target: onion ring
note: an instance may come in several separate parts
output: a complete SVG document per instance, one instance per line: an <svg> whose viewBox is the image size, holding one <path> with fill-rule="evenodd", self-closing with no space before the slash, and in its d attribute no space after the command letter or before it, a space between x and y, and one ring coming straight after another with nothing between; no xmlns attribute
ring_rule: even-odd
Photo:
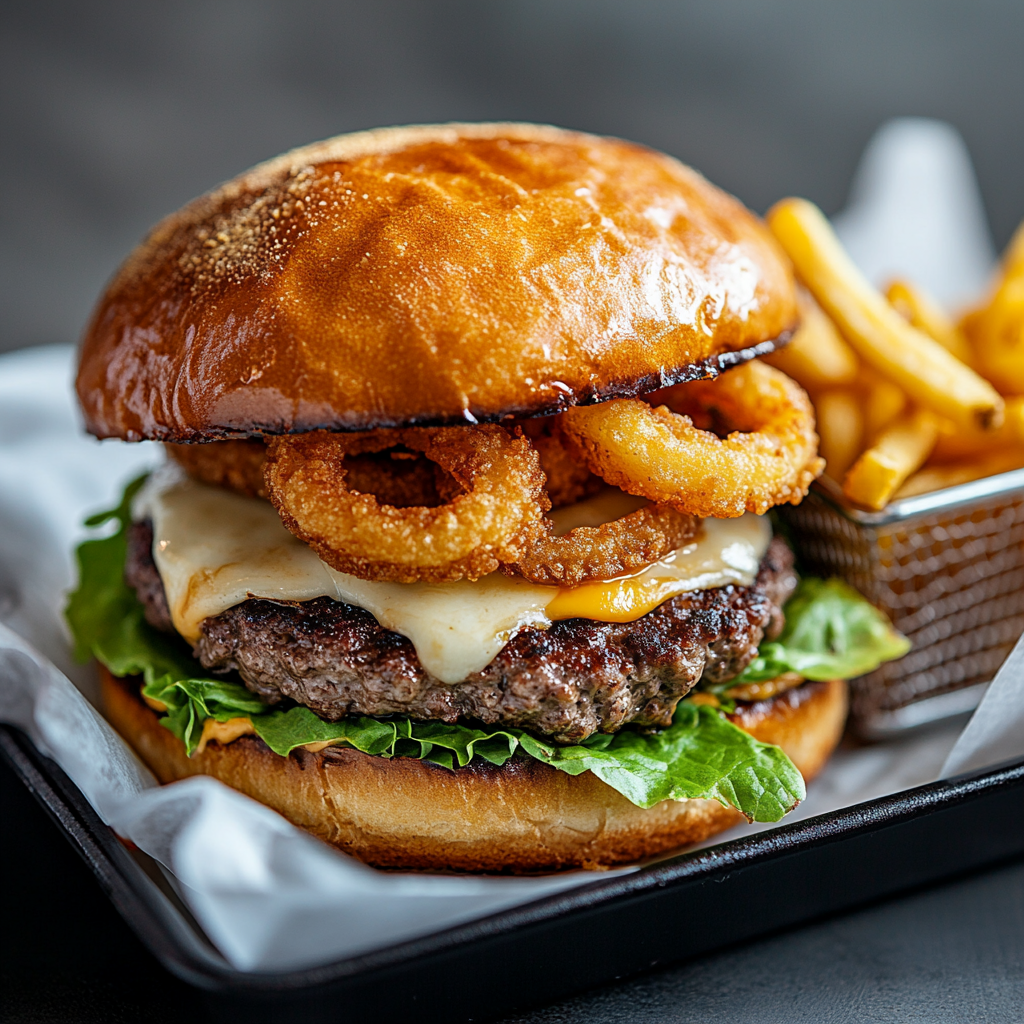
<svg viewBox="0 0 1024 1024"><path fill-rule="evenodd" d="M571 408L562 414L560 428L592 471L622 490L700 517L735 518L747 511L762 513L780 502L798 503L825 465L818 456L813 409L806 393L790 377L758 361L751 361L721 375L717 380L681 384L657 394L669 403L655 408L640 399L619 399L592 406ZM724 438L694 426L692 418L673 409L687 407L720 414L735 431Z"/></svg>
<svg viewBox="0 0 1024 1024"><path fill-rule="evenodd" d="M403 508L413 506L436 507L445 503L464 490L435 463L431 462L418 453L385 452L378 454L367 454L345 457L346 485L350 491L374 495L380 504Z"/></svg>
<svg viewBox="0 0 1024 1024"><path fill-rule="evenodd" d="M265 444L260 440L231 440L196 444L184 444L166 443L165 448L171 458L176 462L192 477L206 484L223 487L249 497L267 497L263 476L263 467L266 455Z"/></svg>
<svg viewBox="0 0 1024 1024"><path fill-rule="evenodd" d="M350 490L375 495L380 503L403 507L418 505L433 507L445 503L462 491L457 483L438 466L417 453L407 452L348 455L345 462L346 478ZM249 497L267 498L263 469L266 457L266 447L263 441L235 440L195 444L165 444L168 453L191 477L209 485L222 487Z"/></svg>
<svg viewBox="0 0 1024 1024"><path fill-rule="evenodd" d="M546 533L533 542L526 553L513 564L502 564L502 573L520 575L533 583L573 587L595 580L605 580L639 571L674 551L696 535L699 525L695 519L666 506L651 504L635 510L620 518L597 527L581 526L555 537L551 520L545 519Z"/></svg>
<svg viewBox="0 0 1024 1024"><path fill-rule="evenodd" d="M538 454L547 481L546 488L552 507L556 509L575 503L596 493L603 487L603 481L589 470L586 464L572 454L565 445L557 428L557 416L514 421L514 426L520 428L532 443Z"/></svg>
<svg viewBox="0 0 1024 1024"><path fill-rule="evenodd" d="M499 563L516 561L539 531L547 506L538 456L524 437L515 438L499 426L483 425L442 428L416 428L349 434L320 431L276 438L269 442L265 476L269 496L287 528L306 543L333 569L365 579L404 582L476 579L498 569ZM379 503L373 495L353 492L346 485L345 456L386 450L400 446L423 454L447 472L465 491L439 507L415 506L404 508Z"/></svg>

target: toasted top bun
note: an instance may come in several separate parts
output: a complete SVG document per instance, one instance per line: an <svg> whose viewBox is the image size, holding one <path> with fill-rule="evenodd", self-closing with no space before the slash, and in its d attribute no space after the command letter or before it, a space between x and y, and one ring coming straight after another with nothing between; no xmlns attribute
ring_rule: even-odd
<svg viewBox="0 0 1024 1024"><path fill-rule="evenodd" d="M89 431L101 437L190 441L265 433L473 422L558 411L572 404L632 394L714 372L745 354L767 353L797 320L791 269L762 223L738 202L674 159L633 144L544 126L501 123L390 128L351 134L295 150L248 171L160 222L107 287L85 335L77 386Z"/></svg>

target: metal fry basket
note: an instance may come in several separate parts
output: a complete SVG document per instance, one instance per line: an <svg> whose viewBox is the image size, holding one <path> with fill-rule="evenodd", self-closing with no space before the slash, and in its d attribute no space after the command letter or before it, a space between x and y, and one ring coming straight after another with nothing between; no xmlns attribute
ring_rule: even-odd
<svg viewBox="0 0 1024 1024"><path fill-rule="evenodd" d="M779 509L806 572L843 578L886 613L914 645L908 655L852 682L851 714L854 727L863 738L879 738L972 710L1024 629L1024 470L1017 470L891 504L882 512L867 512L850 505L835 482L822 478L801 505Z"/></svg>

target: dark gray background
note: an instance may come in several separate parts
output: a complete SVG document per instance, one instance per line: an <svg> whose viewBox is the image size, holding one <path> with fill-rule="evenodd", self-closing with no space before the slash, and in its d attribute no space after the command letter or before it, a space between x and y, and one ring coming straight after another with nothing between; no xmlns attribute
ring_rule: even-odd
<svg viewBox="0 0 1024 1024"><path fill-rule="evenodd" d="M948 118L964 135L975 159L995 239L1001 246L1024 213L1024 5L1006 0L864 0L843 4L811 0L513 0L326 2L322 0L205 0L37 3L0 6L0 349L76 339L96 293L127 251L156 219L217 182L283 149L343 131L385 124L454 119L520 119L544 121L636 139L680 156L759 211L784 194L804 194L832 213L843 204L857 157L873 130L889 116L913 114Z"/></svg>
<svg viewBox="0 0 1024 1024"><path fill-rule="evenodd" d="M0 4L0 349L76 339L96 293L127 251L154 220L247 165L314 138L381 124L454 119L535 119L632 138L679 155L760 211L782 194L806 194L831 213L842 207L859 152L882 120L903 114L945 117L963 133L973 154L996 243L1002 246L1024 211L1024 4L1007 2L760 0L520 0L501 4L475 0L269 3L220 0L136 2ZM526 1022L1009 1021L1024 1018L1024 865L1016 865L675 968L518 1019ZM7 770L0 770L0 1019L14 1021L198 1021L206 1017L193 992L164 974L140 948L73 855Z"/></svg>

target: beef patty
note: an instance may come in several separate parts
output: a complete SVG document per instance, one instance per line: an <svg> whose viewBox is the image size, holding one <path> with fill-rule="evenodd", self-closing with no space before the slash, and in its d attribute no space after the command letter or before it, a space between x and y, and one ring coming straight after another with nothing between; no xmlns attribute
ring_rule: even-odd
<svg viewBox="0 0 1024 1024"><path fill-rule="evenodd" d="M762 639L775 637L783 625L782 607L796 584L791 551L779 537L772 540L752 587L727 586L679 595L633 622L620 624L573 618L556 622L547 629L527 628L514 637L488 666L459 683L445 684L424 670L409 639L382 626L367 611L326 597L300 603L250 599L203 622L194 653L204 667L218 673L237 671L247 687L271 705L287 698L332 721L351 715L399 715L451 723L462 718L494 726L518 726L561 743L577 742L598 731L615 732L627 723L651 727L668 726L678 702L701 680L717 683L733 678L752 660ZM173 632L163 587L151 555L152 533L150 523L135 523L130 530L125 576L145 607L147 620L159 628Z"/></svg>

